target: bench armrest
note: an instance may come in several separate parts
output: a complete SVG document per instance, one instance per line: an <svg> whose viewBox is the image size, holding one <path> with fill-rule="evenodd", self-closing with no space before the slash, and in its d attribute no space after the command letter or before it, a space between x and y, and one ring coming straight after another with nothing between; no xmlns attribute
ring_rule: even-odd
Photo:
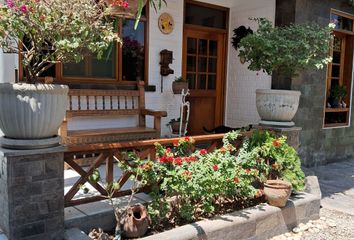
<svg viewBox="0 0 354 240"><path fill-rule="evenodd" d="M167 116L167 112L165 111L156 111L149 109L141 109L141 114L144 115L150 115L156 117L165 117Z"/></svg>

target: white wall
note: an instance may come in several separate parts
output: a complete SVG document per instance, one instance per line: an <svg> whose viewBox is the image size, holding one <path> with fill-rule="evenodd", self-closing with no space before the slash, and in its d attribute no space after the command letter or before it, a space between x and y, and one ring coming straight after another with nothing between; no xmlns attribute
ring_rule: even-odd
<svg viewBox="0 0 354 240"><path fill-rule="evenodd" d="M17 54L13 54L3 53L3 52L0 48L0 83L9 82L15 82L15 69L19 68L18 67L18 59Z"/></svg>
<svg viewBox="0 0 354 240"><path fill-rule="evenodd" d="M255 90L258 88L271 88L271 77L261 72L255 72L247 70L247 64L242 65L239 60L238 54L231 45L230 42L228 64L227 90L225 120L225 125L232 127L239 127L257 123L259 120L259 116L256 110L255 99ZM232 30L242 25L251 27L251 29L255 30L257 25L254 21L250 21L248 17L265 17L272 21L275 19L275 0L241 0L243 1L238 1L231 7L230 22L230 29L229 36L231 40L233 34Z"/></svg>

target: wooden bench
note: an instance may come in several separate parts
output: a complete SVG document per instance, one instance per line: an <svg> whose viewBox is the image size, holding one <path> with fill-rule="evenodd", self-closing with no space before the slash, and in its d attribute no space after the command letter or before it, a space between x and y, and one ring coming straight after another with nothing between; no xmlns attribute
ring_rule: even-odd
<svg viewBox="0 0 354 240"><path fill-rule="evenodd" d="M70 89L68 96L69 103L65 118L60 128L59 132L62 138L62 144L76 144L114 142L159 138L161 133L161 118L167 116L166 111L156 111L145 109L145 99L144 82L139 82L137 90L104 90L82 89ZM111 116L117 117L122 116L138 116L138 126L134 127L107 128L76 130L68 130L68 121L78 117L90 117L99 119L101 117L108 117ZM154 127L150 128L146 127L146 115L154 116Z"/></svg>

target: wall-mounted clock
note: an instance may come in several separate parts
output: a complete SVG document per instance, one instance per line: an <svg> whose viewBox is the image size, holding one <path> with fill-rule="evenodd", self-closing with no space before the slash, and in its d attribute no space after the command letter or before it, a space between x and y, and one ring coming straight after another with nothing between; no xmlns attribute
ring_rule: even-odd
<svg viewBox="0 0 354 240"><path fill-rule="evenodd" d="M174 27L174 21L171 15L167 13L162 13L159 18L158 21L158 25L161 32L165 34L169 34L173 31Z"/></svg>

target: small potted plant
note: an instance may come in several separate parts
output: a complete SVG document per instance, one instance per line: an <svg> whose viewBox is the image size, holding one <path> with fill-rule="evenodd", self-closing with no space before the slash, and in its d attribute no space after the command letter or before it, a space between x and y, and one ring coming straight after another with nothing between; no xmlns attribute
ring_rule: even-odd
<svg viewBox="0 0 354 240"><path fill-rule="evenodd" d="M181 121L180 118L175 118L177 119L171 119L167 125L169 127L170 127L172 133L175 134L179 134L180 130L180 125ZM182 126L182 130L184 130L186 122L187 121L183 121Z"/></svg>
<svg viewBox="0 0 354 240"><path fill-rule="evenodd" d="M298 74L301 70L317 68L321 69L327 65L331 60L329 53L329 45L332 38L331 34L335 24L331 24L327 27L321 27L314 24L306 25L292 24L288 26L280 27L273 27L273 23L263 17L254 19L259 25L258 30L253 34L249 34L240 40L239 47L239 57L249 63L248 69L255 71L262 71L270 75L277 72L276 76L282 81L273 82L273 89L256 89L256 102L257 110L262 120L261 124L274 124L275 121L284 125L282 126L294 126L292 120L298 108L300 95L300 91L290 91L291 87L291 79Z"/></svg>
<svg viewBox="0 0 354 240"><path fill-rule="evenodd" d="M180 77L176 77L173 82L172 85L172 89L174 94L180 94L182 93L182 89L184 89L185 94L186 93L188 89L188 81L181 76Z"/></svg>
<svg viewBox="0 0 354 240"><path fill-rule="evenodd" d="M332 88L331 88L330 92L330 96L328 101L330 104L332 108L336 108L340 107L340 103L342 102L343 98L345 98L347 94L347 90L346 86L343 86L337 85Z"/></svg>

